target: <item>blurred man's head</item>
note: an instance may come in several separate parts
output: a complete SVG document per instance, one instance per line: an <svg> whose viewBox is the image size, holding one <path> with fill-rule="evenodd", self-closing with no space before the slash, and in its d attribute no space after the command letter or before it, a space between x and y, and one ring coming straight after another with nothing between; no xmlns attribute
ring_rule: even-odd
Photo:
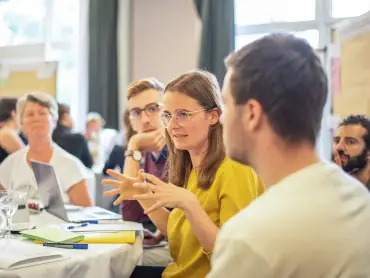
<svg viewBox="0 0 370 278"><path fill-rule="evenodd" d="M154 78L147 78L149 79L144 79L133 82L128 89L127 94L127 101L129 117L131 125L135 132L139 133L153 131L161 127L161 124L159 118L159 113L162 107L162 100L164 85Z"/></svg>
<svg viewBox="0 0 370 278"><path fill-rule="evenodd" d="M59 115L57 124L60 125L70 128L73 128L73 122L72 118L70 114L70 109L67 105L59 103L58 104L58 115Z"/></svg>
<svg viewBox="0 0 370 278"><path fill-rule="evenodd" d="M333 145L333 161L337 155L340 159L335 162L344 169L343 170L351 174L356 175L367 166L369 160L370 148L370 120L366 116L360 115L350 115L342 121L336 130Z"/></svg>
<svg viewBox="0 0 370 278"><path fill-rule="evenodd" d="M314 150L318 134L320 129L323 110L327 97L327 78L320 61L312 47L305 40L284 34L275 34L266 36L247 45L231 55L227 61L228 70L225 79L223 93L225 104L225 112L223 116L225 142L228 156L243 163L256 167L255 162L265 163L260 158L261 154L271 153L272 148L286 148L291 146L305 144Z"/></svg>

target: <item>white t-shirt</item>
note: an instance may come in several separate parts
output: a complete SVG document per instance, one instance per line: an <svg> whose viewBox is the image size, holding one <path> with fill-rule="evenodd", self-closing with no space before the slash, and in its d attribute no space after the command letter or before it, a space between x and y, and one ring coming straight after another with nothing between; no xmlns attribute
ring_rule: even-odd
<svg viewBox="0 0 370 278"><path fill-rule="evenodd" d="M37 183L33 172L30 166L27 162L27 155L29 148L27 145L26 147L8 156L0 165L0 184L6 189L25 190L29 190L29 198L34 199L39 199ZM82 180L86 180L87 176L86 169L82 163L75 157L64 150L57 145L53 143L53 153L49 164L53 166L64 202L69 203L70 201L67 192L71 187Z"/></svg>
<svg viewBox="0 0 370 278"><path fill-rule="evenodd" d="M229 221L223 226L216 242L211 264L212 268L208 278L222 277L285 278L314 278L318 277L329 278L336 277L347 278L365 278L370 276L370 195L366 188L359 182L343 172L340 168L333 164L325 162L320 162L291 175L272 187L263 195Z"/></svg>

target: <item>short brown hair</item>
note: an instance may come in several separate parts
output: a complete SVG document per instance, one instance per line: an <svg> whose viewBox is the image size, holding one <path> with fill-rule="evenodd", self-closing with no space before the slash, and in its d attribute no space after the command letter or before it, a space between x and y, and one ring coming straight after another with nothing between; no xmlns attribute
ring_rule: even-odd
<svg viewBox="0 0 370 278"><path fill-rule="evenodd" d="M314 145L320 129L323 111L327 98L328 89L326 75L319 59L315 52L306 40L285 34L272 34L255 41L245 46L230 56L226 62L231 71L230 91L237 105L245 104L248 100L253 99L259 102L267 116L270 124L275 132L285 141L289 143L296 143L304 141L308 141Z"/></svg>
<svg viewBox="0 0 370 278"><path fill-rule="evenodd" d="M221 94L218 82L215 76L207 71L195 70L179 76L168 84L165 89L165 94L168 92L179 92L194 99L204 108L210 111L216 108L221 115ZM225 153L222 135L222 124L219 122L211 127L208 136L208 149L205 155L205 159L201 163L198 170L198 186L203 189L208 189L213 182L218 169L225 157ZM169 182L183 187L187 184L192 168L193 168L189 152L184 150L180 150L176 149L166 129L167 146L169 150L168 167Z"/></svg>
<svg viewBox="0 0 370 278"><path fill-rule="evenodd" d="M143 79L135 81L130 85L127 91L127 100L137 95L142 92L150 89L154 89L161 93L163 93L164 89L164 85L159 81L155 78L145 78L147 79Z"/></svg>
<svg viewBox="0 0 370 278"><path fill-rule="evenodd" d="M58 103L58 122L57 122L59 125L62 120L64 115L66 114L70 114L70 110L69 106L66 105L61 103Z"/></svg>

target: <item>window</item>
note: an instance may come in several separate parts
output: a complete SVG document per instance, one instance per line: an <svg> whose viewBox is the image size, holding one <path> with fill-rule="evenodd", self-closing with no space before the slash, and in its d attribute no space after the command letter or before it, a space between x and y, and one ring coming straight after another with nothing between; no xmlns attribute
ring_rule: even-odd
<svg viewBox="0 0 370 278"><path fill-rule="evenodd" d="M9 0L4 2L0 2L0 46L15 45L35 43L41 43L44 39L44 19L46 15L46 11L44 3L44 0Z"/></svg>
<svg viewBox="0 0 370 278"><path fill-rule="evenodd" d="M75 111L74 118L84 120L78 112L83 111L87 103L75 103L80 100L85 100L80 95L87 93L85 82L86 77L81 75L88 63L81 58L82 54L86 53L87 45L87 38L85 38L87 31L88 0L0 0L0 51L4 50L8 53L14 53L7 56L9 61L38 60L58 61L57 101L64 103L71 106L71 112ZM20 59L17 55L17 53L24 53ZM82 126L81 122L76 124ZM73 107L78 107L78 109L73 109Z"/></svg>
<svg viewBox="0 0 370 278"><path fill-rule="evenodd" d="M278 22L286 22L307 21L315 19L315 0L256 0L235 0L235 17L236 25L260 24Z"/></svg>
<svg viewBox="0 0 370 278"><path fill-rule="evenodd" d="M275 32L287 32L306 39L312 47L321 49L331 43L331 30L332 26L340 22L345 18L349 18L361 15L370 10L370 0L265 0L235 0L235 24L236 28L235 47L237 49L265 35ZM328 160L331 157L327 155L331 151L332 139L329 130L322 130L318 143L321 152ZM330 116L331 98L323 115L325 119ZM323 53L319 50L318 53Z"/></svg>
<svg viewBox="0 0 370 278"><path fill-rule="evenodd" d="M310 43L313 48L318 48L319 46L319 34L318 30L306 30L304 31L288 32L298 37L304 38L305 39ZM268 34L269 33L266 33L262 34L248 34L236 36L235 46L236 50L251 42L264 36Z"/></svg>
<svg viewBox="0 0 370 278"><path fill-rule="evenodd" d="M351 17L358 16L369 11L370 9L370 0L351 0L353 1L345 0L331 0L332 9L331 16L335 18Z"/></svg>
<svg viewBox="0 0 370 278"><path fill-rule="evenodd" d="M73 36L76 31L78 25L79 17L79 0L54 0L52 9L53 9L52 16L53 14L52 35L52 41L64 41L73 40Z"/></svg>

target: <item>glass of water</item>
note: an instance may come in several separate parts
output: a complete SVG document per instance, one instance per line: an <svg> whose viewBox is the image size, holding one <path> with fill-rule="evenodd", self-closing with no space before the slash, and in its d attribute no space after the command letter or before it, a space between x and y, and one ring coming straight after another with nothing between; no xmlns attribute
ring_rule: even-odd
<svg viewBox="0 0 370 278"><path fill-rule="evenodd" d="M1 213L5 216L6 220L6 229L5 233L1 235L1 237L6 238L14 238L11 233L11 228L12 218L18 208L18 195L16 191L8 190L0 190L0 213Z"/></svg>

